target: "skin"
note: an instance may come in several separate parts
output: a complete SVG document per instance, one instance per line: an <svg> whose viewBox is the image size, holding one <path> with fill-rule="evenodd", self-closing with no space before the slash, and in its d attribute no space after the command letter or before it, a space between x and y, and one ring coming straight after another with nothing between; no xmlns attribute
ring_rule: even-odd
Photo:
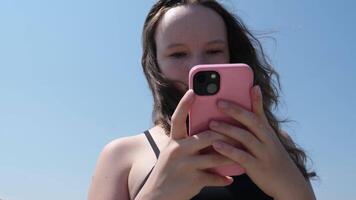
<svg viewBox="0 0 356 200"><path fill-rule="evenodd" d="M229 63L229 56L226 32L226 28L220 16L210 9L200 6L179 6L169 10L162 18L156 32L155 39L157 50L157 59L160 69L167 78L182 82L176 86L185 93L178 105L172 117L170 135L168 139L161 128L160 137L154 138L165 138L165 142L158 142L161 154L156 162L153 170L146 183L134 199L139 200L162 200L167 199L167 194L175 194L169 196L169 200L187 200L198 194L203 187L210 186L225 186L231 184L233 180L231 177L208 173L206 169L237 162L246 169L247 173L251 178L264 192L278 200L289 199L315 199L311 186L305 180L286 152L268 123L262 107L262 98L257 86L251 91L253 110L249 112L232 103L227 109L220 110L246 126L249 130L243 130L231 125L222 123L218 127L212 126L208 130L189 137L186 128L186 118L195 97L193 90L187 90L189 69L198 64ZM106 145L99 157L88 196L90 200L112 200L116 199L125 200L131 199L128 192L135 187L129 188L128 181L133 174L132 166L140 166L135 171L146 170L147 163L141 165L137 160L142 157L153 156L144 136L140 137L135 137L117 139ZM198 152L212 145L219 153L202 155ZM229 145L232 139L242 143L247 150L243 151ZM222 149L217 148L218 141L224 144ZM138 185L140 181L136 180Z"/></svg>

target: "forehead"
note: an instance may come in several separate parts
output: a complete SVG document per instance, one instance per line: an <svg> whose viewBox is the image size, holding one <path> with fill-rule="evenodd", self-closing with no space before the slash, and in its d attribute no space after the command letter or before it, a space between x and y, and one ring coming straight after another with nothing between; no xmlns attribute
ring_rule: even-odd
<svg viewBox="0 0 356 200"><path fill-rule="evenodd" d="M209 41L218 39L222 40L226 40L226 29L225 24L221 16L213 10L209 8L199 5L186 5L169 9L162 18L157 28L155 37L157 46L161 43L165 44L174 42L175 43L209 42Z"/></svg>

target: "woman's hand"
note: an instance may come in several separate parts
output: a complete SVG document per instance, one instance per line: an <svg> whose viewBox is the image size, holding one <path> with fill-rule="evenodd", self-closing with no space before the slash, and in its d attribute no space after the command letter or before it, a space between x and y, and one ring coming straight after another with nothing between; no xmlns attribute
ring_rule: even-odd
<svg viewBox="0 0 356 200"><path fill-rule="evenodd" d="M207 172L206 169L225 165L230 165L235 164L235 162L218 153L212 154L200 154L199 151L212 145L216 141L222 140L228 142L230 138L216 132L208 130L189 137L186 128L186 119L191 105L194 100L194 94L192 90L188 90L179 103L172 117L172 123L170 135L170 139L167 145L161 152L154 168L145 185L137 196L138 200L143 199L148 200L153 199L157 200L161 199L180 200L190 199L198 193L204 186L225 186L232 183L233 179L228 176L223 176L213 173Z"/></svg>
<svg viewBox="0 0 356 200"><path fill-rule="evenodd" d="M233 138L242 144L247 150L238 149L224 142L214 142L213 147L220 153L237 162L245 169L247 174L254 182L258 186L267 194L275 199L316 199L312 189L299 170L281 143L272 127L270 125L264 112L263 106L262 95L259 86L255 86L251 91L252 101L252 112L249 111L231 102L219 101L218 104L222 111L243 125L248 129L244 129L222 122L211 121L210 126L211 129L224 135Z"/></svg>

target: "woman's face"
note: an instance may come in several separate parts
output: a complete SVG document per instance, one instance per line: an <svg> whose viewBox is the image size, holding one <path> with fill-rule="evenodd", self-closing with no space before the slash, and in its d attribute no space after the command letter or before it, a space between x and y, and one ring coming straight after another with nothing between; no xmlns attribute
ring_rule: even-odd
<svg viewBox="0 0 356 200"><path fill-rule="evenodd" d="M170 80L179 81L186 85L177 85L181 91L186 91L188 83L189 70L196 65L199 64L229 63L229 51L225 24L222 18L214 11L208 8L198 5L192 5L188 6L181 6L173 8L167 11L160 21L156 31L155 39L157 52L156 51L158 65L163 74Z"/></svg>

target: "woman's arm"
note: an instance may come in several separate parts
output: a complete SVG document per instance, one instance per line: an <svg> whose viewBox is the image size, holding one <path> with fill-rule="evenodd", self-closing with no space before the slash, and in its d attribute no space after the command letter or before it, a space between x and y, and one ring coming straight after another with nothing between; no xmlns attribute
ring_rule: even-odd
<svg viewBox="0 0 356 200"><path fill-rule="evenodd" d="M128 137L124 137L113 141L107 144L102 150L98 159L90 187L88 195L88 200L129 200L128 184L127 180L128 176L131 166L130 150L132 145L132 141Z"/></svg>
<svg viewBox="0 0 356 200"><path fill-rule="evenodd" d="M311 183L309 179L307 180L303 181L300 183L304 186L294 187L293 189L295 194L292 198L290 194L286 194L286 197L276 198L274 199L279 200L289 199L287 200L295 199L308 199L312 198L312 200L314 200L316 199ZM281 132L280 132L283 137L286 138L287 142L289 142L289 145L296 147L295 144L292 139L287 132L282 130Z"/></svg>

